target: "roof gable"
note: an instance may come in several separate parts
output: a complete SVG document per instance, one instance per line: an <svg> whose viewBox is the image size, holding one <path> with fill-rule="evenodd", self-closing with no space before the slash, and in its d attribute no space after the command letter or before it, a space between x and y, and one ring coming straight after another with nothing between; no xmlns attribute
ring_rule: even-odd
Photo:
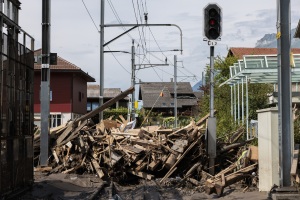
<svg viewBox="0 0 300 200"><path fill-rule="evenodd" d="M87 86L87 97L90 98L99 98L100 94L100 87L99 85L89 84ZM119 88L104 88L104 97L107 98L113 98L122 93L121 89ZM127 97L123 99L128 99Z"/></svg>
<svg viewBox="0 0 300 200"><path fill-rule="evenodd" d="M232 56L236 57L239 59L243 59L243 56L246 55L276 55L277 53L277 48L249 48L235 47L231 47L228 52L227 57ZM298 48L293 48L292 51L295 54L300 54L300 49Z"/></svg>
<svg viewBox="0 0 300 200"><path fill-rule="evenodd" d="M140 89L139 94L141 100L143 100L143 107L145 108L149 108L153 107L157 108L168 107L174 107L174 82L144 82L144 83L140 85ZM177 85L177 105L178 107L187 106L192 106L197 105L197 99L195 95L189 82L178 82Z"/></svg>

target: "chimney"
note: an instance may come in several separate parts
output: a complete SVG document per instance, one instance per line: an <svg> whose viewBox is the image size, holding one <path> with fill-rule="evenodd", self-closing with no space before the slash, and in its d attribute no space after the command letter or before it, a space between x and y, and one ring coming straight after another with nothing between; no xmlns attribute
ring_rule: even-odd
<svg viewBox="0 0 300 200"><path fill-rule="evenodd" d="M173 78L170 78L170 82L173 82Z"/></svg>

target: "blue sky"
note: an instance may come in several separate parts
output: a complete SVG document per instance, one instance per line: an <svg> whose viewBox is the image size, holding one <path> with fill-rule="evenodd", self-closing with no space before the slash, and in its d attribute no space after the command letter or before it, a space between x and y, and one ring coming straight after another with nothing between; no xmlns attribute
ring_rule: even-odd
<svg viewBox="0 0 300 200"><path fill-rule="evenodd" d="M131 51L132 38L135 39L136 53L143 54L136 57L136 63L163 63L167 56L170 66L162 66L138 70L136 75L138 79L145 82L154 81L169 81L173 76L173 58L175 53L178 58L178 81L190 81L192 86L201 79L201 74L209 60L209 47L203 39L203 8L209 3L217 3L222 7L223 15L223 32L222 39L215 48L215 55L225 56L229 47L254 47L256 42L267 33L275 33L277 15L276 8L277 0L218 0L212 1L200 0L105 0L105 24L119 24L113 9L123 24L141 23L144 13L148 12L148 23L175 24L183 30L183 54L167 50L180 49L180 37L178 29L171 27L148 27L130 32L130 36L125 35L109 45L105 50L124 51ZM51 52L56 52L60 56L78 66L91 75L99 82L99 45L100 39L98 31L100 22L100 0L51 0ZM131 55L122 53L109 54L105 53L104 87L126 89L130 87L131 81ZM35 49L41 48L42 0L21 0L20 20L18 24L27 32L35 38ZM291 0L291 27L295 28L300 18L300 0ZM105 28L105 42L124 32L123 28ZM86 6L94 21L90 17L85 7ZM145 50L139 48L143 45Z"/></svg>

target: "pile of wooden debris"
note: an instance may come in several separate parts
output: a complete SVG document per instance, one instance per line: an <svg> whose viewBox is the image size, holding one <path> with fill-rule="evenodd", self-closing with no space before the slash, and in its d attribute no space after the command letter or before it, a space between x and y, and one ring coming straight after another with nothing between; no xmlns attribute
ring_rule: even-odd
<svg viewBox="0 0 300 200"><path fill-rule="evenodd" d="M197 122L192 121L185 127L176 130L166 129L156 126L143 127L139 129L131 129L126 120L121 115L119 120L104 120L97 124L93 124L91 118L97 113L105 109L115 102L132 92L132 87L95 110L85 115L80 118L56 128L50 130L50 143L51 155L49 158L49 167L38 167L40 148L39 150L40 135L38 131L34 136L35 171L46 171L49 173L62 173L95 174L100 178L105 180L108 179L119 182L125 181L132 175L150 180L155 178L159 178L159 184L165 184L170 176L176 176L197 186L201 185L201 180L206 179L205 186L207 193L215 192L220 195L223 191L223 188L245 177L245 174L249 175L256 169L257 155L255 161L255 151L248 149L241 154L242 157L236 156L245 146L246 142L240 143L236 141L243 133L242 129L238 130L234 136L230 144L220 144L218 150L218 155L221 159L216 162L217 166L221 172L213 176L206 173L208 164L206 149L205 132L208 115ZM231 165L224 164L223 159L226 159Z"/></svg>

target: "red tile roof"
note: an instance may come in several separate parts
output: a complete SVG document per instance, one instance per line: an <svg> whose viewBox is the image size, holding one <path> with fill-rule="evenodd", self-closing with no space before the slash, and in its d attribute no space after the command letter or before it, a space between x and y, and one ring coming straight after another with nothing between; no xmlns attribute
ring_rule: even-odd
<svg viewBox="0 0 300 200"><path fill-rule="evenodd" d="M50 69L51 71L60 72L78 72L82 74L88 81L89 82L95 82L95 79L88 74L81 70L81 68L70 62L66 60L59 56L57 56L57 65L50 65ZM34 63L34 70L41 70L41 64ZM43 50L39 49L34 52L34 56L38 56L41 55L42 51Z"/></svg>
<svg viewBox="0 0 300 200"><path fill-rule="evenodd" d="M238 59L242 59L244 55L272 55L277 54L277 48L236 48L234 47L229 49L227 57L230 56L234 56L238 58ZM295 54L300 54L300 50L299 48L295 48L291 51Z"/></svg>
<svg viewBox="0 0 300 200"><path fill-rule="evenodd" d="M50 65L50 69L55 70L79 70L80 72L81 68L70 62L64 59L59 56L57 56L57 65ZM34 69L41 69L41 65L35 63L34 65Z"/></svg>
<svg viewBox="0 0 300 200"><path fill-rule="evenodd" d="M70 62L64 59L59 56L57 56L57 65L50 65L50 69L63 70L81 70L81 68ZM34 51L34 56L40 56L42 54L41 49ZM41 65L36 63L34 65L34 69L41 69Z"/></svg>

